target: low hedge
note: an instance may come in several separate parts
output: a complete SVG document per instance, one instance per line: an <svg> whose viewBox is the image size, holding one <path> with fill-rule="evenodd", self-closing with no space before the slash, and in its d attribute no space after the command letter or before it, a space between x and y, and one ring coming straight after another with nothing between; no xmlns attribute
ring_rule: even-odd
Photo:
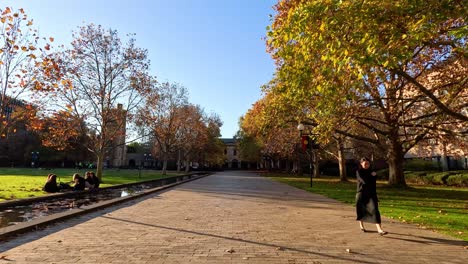
<svg viewBox="0 0 468 264"><path fill-rule="evenodd" d="M405 172L405 178L408 183L418 184L441 185L453 186L464 187L468 187L468 171L451 171L447 172Z"/></svg>
<svg viewBox="0 0 468 264"><path fill-rule="evenodd" d="M413 159L415 160L405 160L404 165L404 169L408 171L430 171L437 170L438 168L438 164L432 161L417 159Z"/></svg>
<svg viewBox="0 0 468 264"><path fill-rule="evenodd" d="M449 186L468 187L468 171L451 171L445 172L423 171L405 171L405 179L407 183L425 185L442 185ZM377 175L378 179L383 180L388 180L389 174L389 170L387 169L377 170Z"/></svg>

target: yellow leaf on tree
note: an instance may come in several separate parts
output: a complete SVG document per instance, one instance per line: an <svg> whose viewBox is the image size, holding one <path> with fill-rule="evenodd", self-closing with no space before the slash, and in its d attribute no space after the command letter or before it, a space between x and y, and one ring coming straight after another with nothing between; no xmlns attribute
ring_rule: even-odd
<svg viewBox="0 0 468 264"><path fill-rule="evenodd" d="M322 23L320 27L320 31L323 31L321 32L325 31L325 23Z"/></svg>

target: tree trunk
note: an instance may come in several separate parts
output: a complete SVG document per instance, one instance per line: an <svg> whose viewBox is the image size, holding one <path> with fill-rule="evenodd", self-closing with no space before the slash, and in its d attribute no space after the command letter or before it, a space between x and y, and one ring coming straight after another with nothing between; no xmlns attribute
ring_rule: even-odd
<svg viewBox="0 0 468 264"><path fill-rule="evenodd" d="M288 172L289 173L291 168L290 167L290 161L288 160L286 160L285 168L286 172Z"/></svg>
<svg viewBox="0 0 468 264"><path fill-rule="evenodd" d="M406 181L405 181L403 165L404 155L402 145L396 140L392 140L391 144L389 147L388 157L389 173L389 177L388 184L394 186L406 186Z"/></svg>
<svg viewBox="0 0 468 264"><path fill-rule="evenodd" d="M166 175L167 173L167 163L168 161L166 155L164 155L163 166L162 171L162 175Z"/></svg>
<svg viewBox="0 0 468 264"><path fill-rule="evenodd" d="M447 145L443 140L442 142L442 152L441 159L442 171L444 171L444 172L449 170L447 154Z"/></svg>
<svg viewBox="0 0 468 264"><path fill-rule="evenodd" d="M312 150L314 156L313 159L313 174L315 178L319 178L320 177L319 164L319 158L317 150Z"/></svg>
<svg viewBox="0 0 468 264"><path fill-rule="evenodd" d="M97 156L96 174L100 181L102 181L103 164L104 160L104 153L99 153Z"/></svg>
<svg viewBox="0 0 468 264"><path fill-rule="evenodd" d="M180 173L181 169L181 161L182 163L181 156L181 150L178 150L178 154L177 169L177 173Z"/></svg>
<svg viewBox="0 0 468 264"><path fill-rule="evenodd" d="M298 163L296 163L297 165L297 173L299 176L303 176L303 172L304 174L300 158L298 158L296 162Z"/></svg>
<svg viewBox="0 0 468 264"><path fill-rule="evenodd" d="M344 145L341 139L340 139L337 141L338 145L338 158L340 177L340 181L344 182L347 181L346 162L344 152Z"/></svg>
<svg viewBox="0 0 468 264"><path fill-rule="evenodd" d="M190 165L190 161L187 159L186 158L185 164L186 166L185 167L185 171L187 174L190 170L190 166L188 165Z"/></svg>

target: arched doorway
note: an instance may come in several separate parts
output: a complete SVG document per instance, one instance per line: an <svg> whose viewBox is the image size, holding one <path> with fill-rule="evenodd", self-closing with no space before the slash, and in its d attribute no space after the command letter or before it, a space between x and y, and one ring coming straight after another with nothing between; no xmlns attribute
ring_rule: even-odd
<svg viewBox="0 0 468 264"><path fill-rule="evenodd" d="M230 162L232 163L232 167L230 168L235 169L239 169L239 164L238 160L234 159Z"/></svg>

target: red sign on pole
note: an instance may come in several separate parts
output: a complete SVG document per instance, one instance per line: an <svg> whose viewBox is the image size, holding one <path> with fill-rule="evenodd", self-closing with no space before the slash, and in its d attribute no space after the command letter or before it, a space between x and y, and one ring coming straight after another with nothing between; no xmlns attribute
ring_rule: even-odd
<svg viewBox="0 0 468 264"><path fill-rule="evenodd" d="M307 150L310 143L309 144L310 139L309 141L309 137L308 135L305 135L301 136L301 142L302 148L305 152Z"/></svg>

